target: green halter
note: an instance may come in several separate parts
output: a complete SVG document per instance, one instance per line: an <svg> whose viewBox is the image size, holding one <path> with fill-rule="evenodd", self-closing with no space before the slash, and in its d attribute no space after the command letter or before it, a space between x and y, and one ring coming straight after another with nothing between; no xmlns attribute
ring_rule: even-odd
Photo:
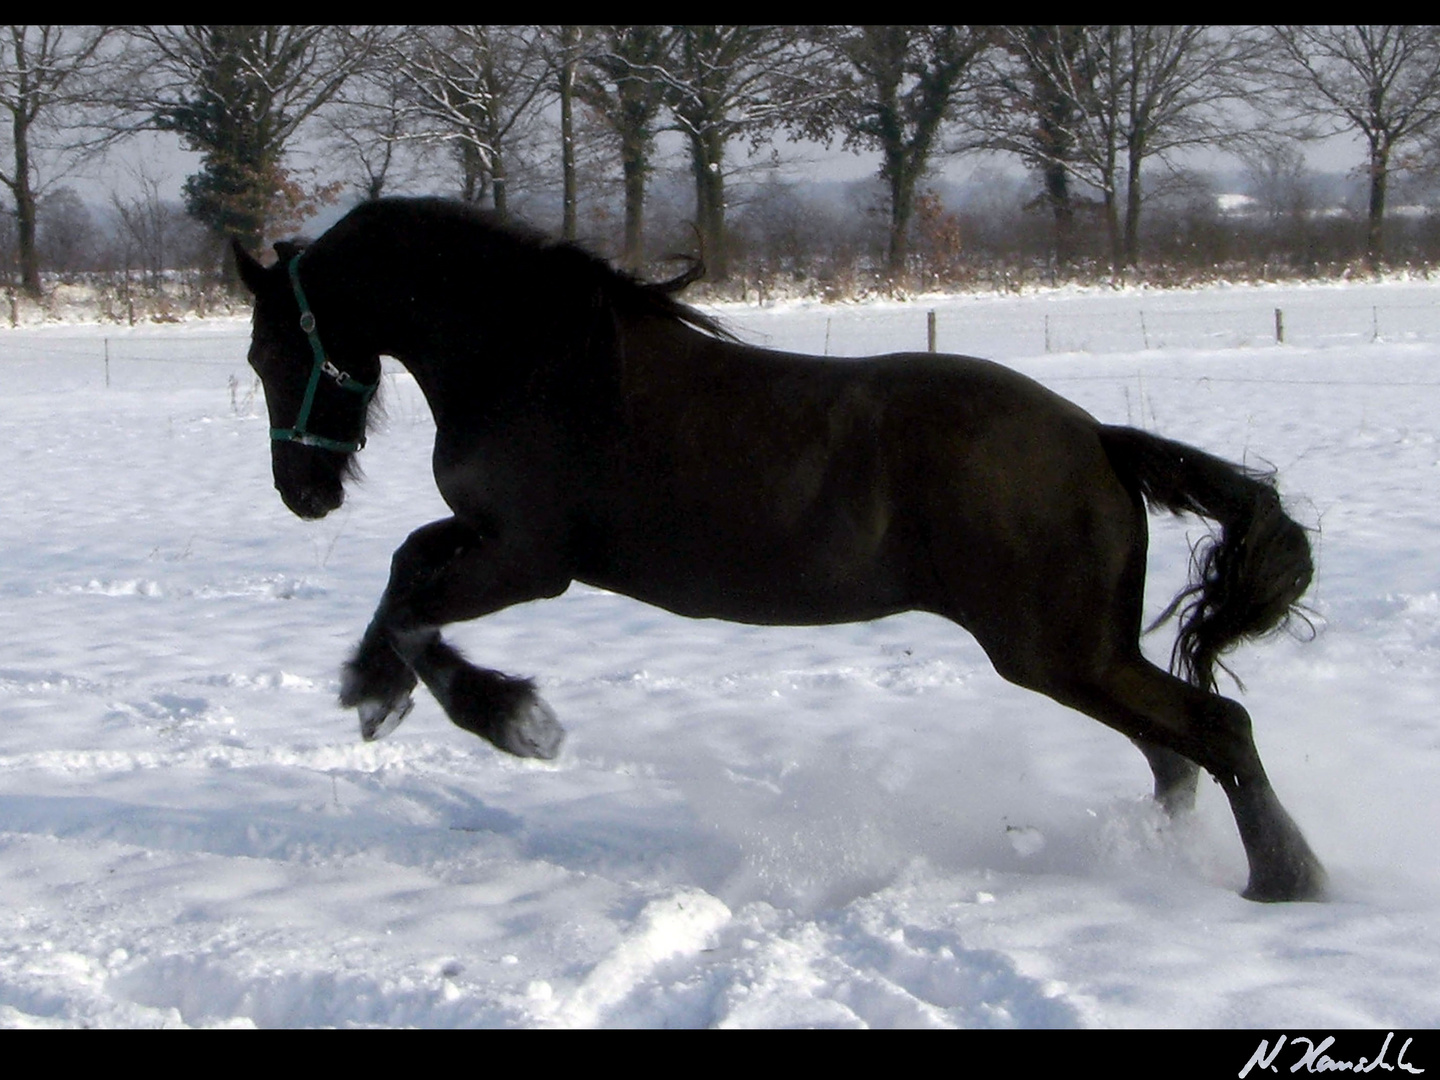
<svg viewBox="0 0 1440 1080"><path fill-rule="evenodd" d="M362 410L378 388L378 384L367 385L354 379L347 373L338 369L327 357L318 335L315 318L309 307L298 277L298 264L301 256L297 255L289 263L288 270L294 293L301 313L299 322L309 341L314 357L314 365L295 424L292 428L272 428L270 434L273 441L290 441L344 453L353 453L364 447L365 441L363 434L358 441L335 440L307 432L306 427L321 374L333 379L342 389L361 395Z"/></svg>

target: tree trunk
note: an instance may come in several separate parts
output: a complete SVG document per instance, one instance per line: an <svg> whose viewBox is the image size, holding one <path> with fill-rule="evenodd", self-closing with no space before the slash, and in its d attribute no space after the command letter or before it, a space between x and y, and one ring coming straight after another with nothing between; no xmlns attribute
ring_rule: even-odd
<svg viewBox="0 0 1440 1080"><path fill-rule="evenodd" d="M486 196L488 188L488 175L482 155L477 147L468 140L461 140L458 149L462 173L461 196L462 201L474 205L479 205Z"/></svg>
<svg viewBox="0 0 1440 1080"><path fill-rule="evenodd" d="M624 243L621 261L624 266L630 269L637 269L643 259L644 235L644 206L646 179L648 168L644 144L627 139L622 142L622 164L625 206L624 233Z"/></svg>
<svg viewBox="0 0 1440 1080"><path fill-rule="evenodd" d="M573 127L573 105L576 71L573 49L579 37L579 27L566 25L562 30L562 62L560 76L560 110L562 166L562 237L567 240L575 240L577 233L577 216L578 196Z"/></svg>
<svg viewBox="0 0 1440 1080"><path fill-rule="evenodd" d="M1377 140L1372 140L1370 150L1370 185L1366 240L1366 263L1369 270L1378 271L1384 263L1384 246L1383 229L1388 177L1389 146Z"/></svg>
<svg viewBox="0 0 1440 1080"><path fill-rule="evenodd" d="M39 299L41 295L38 254L36 246L36 201L31 187L27 127L17 112L13 126L15 175L11 191L14 199L21 291L32 299Z"/></svg>
<svg viewBox="0 0 1440 1080"><path fill-rule="evenodd" d="M1068 266L1074 259L1074 210L1066 164L1073 156L1074 145L1073 124L1076 105L1057 82L1057 73L1068 68L1073 62L1077 37L1074 29L1034 25L1023 30L1033 44L1030 63L1031 80L1034 87L1037 114L1036 138L1044 163L1040 170L1046 199L1053 214L1053 246L1055 262L1060 267Z"/></svg>
<svg viewBox="0 0 1440 1080"><path fill-rule="evenodd" d="M893 280L903 273L908 255L908 231L914 208L914 191L919 173L899 147L886 151L885 174L890 186L891 215L888 242L887 269Z"/></svg>
<svg viewBox="0 0 1440 1080"><path fill-rule="evenodd" d="M1105 221L1111 256L1112 274L1119 278L1124 272L1124 251L1115 192L1111 189L1106 189L1103 194Z"/></svg>
<svg viewBox="0 0 1440 1080"><path fill-rule="evenodd" d="M506 170L504 158L499 149L498 139L494 142L496 148L491 157L489 164L491 176L492 203L498 217L503 220L508 217L508 189Z"/></svg>
<svg viewBox="0 0 1440 1080"><path fill-rule="evenodd" d="M708 279L715 281L728 280L728 254L726 248L723 162L724 138L713 128L691 136L692 168L696 185L696 217L704 248L703 257L705 261Z"/></svg>
<svg viewBox="0 0 1440 1080"><path fill-rule="evenodd" d="M33 195L27 191L23 195L16 193L16 214L20 278L20 285L22 292L33 299L39 299L42 293L40 280L38 254L36 246L36 209Z"/></svg>
<svg viewBox="0 0 1440 1080"><path fill-rule="evenodd" d="M1124 228L1124 259L1127 266L1138 267L1139 227L1141 212L1141 177L1140 172L1142 157L1140 149L1131 149L1128 158L1126 210Z"/></svg>
<svg viewBox="0 0 1440 1080"><path fill-rule="evenodd" d="M1060 267L1068 267L1074 259L1074 209L1070 196L1067 171L1063 164L1051 163L1044 168L1043 177L1047 200L1052 208L1054 224L1053 245L1056 264Z"/></svg>

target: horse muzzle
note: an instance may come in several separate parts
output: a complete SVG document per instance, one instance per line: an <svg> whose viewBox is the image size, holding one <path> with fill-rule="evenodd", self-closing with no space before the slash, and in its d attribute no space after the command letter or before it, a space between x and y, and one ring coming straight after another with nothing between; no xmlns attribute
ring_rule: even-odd
<svg viewBox="0 0 1440 1080"><path fill-rule="evenodd" d="M277 482L275 486L287 508L297 516L305 520L318 520L340 506L343 502L344 496L343 489L337 485L334 489L322 489L311 487L296 487L283 485Z"/></svg>

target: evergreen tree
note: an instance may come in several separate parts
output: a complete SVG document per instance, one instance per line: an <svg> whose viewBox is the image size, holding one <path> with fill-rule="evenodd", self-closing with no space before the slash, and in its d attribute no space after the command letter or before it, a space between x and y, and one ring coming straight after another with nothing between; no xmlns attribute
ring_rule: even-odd
<svg viewBox="0 0 1440 1080"><path fill-rule="evenodd" d="M201 170L186 180L184 194L187 211L220 238L235 236L250 248L260 247L268 232L293 226L315 209L326 193L306 193L284 167L285 151L297 128L332 97L368 56L375 32L324 26L188 26L142 28L136 31L149 47L153 85L150 89L151 120L158 129L176 132L186 148L202 154Z"/></svg>

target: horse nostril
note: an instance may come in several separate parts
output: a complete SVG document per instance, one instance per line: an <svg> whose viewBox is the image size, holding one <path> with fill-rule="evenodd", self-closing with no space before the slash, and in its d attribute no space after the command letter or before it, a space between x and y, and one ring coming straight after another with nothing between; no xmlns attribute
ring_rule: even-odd
<svg viewBox="0 0 1440 1080"><path fill-rule="evenodd" d="M331 493L309 488L298 490L289 490L277 484L277 488L285 505L295 514L303 519L311 520L320 519L343 503L343 491Z"/></svg>

